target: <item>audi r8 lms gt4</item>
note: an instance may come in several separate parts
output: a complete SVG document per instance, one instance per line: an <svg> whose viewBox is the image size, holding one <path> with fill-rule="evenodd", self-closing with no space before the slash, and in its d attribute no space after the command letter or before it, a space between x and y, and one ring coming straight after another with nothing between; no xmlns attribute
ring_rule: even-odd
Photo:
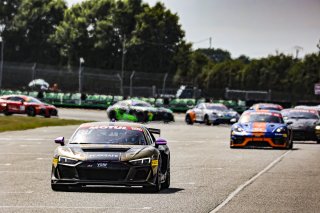
<svg viewBox="0 0 320 213"><path fill-rule="evenodd" d="M290 126L292 130L293 140L296 141L317 141L317 143L320 143L320 123L318 111L313 109L285 109L281 111L281 112L285 121L291 124Z"/></svg>
<svg viewBox="0 0 320 213"><path fill-rule="evenodd" d="M264 147L281 148L292 149L293 145L290 129L288 127L284 122L282 116L280 112L274 111L260 110L262 111L246 110L241 116L238 123L233 124L231 130L231 139L230 146L231 148L242 147Z"/></svg>
<svg viewBox="0 0 320 213"><path fill-rule="evenodd" d="M51 183L52 190L68 190L68 186L105 185L136 186L142 186L149 190L156 192L163 188L168 188L170 185L170 152L166 140L159 138L156 140L153 134L160 134L160 130L148 128L140 124L121 122L96 122L82 124L75 132L67 144L64 144L64 137L57 138L55 142L62 145L55 149L52 166Z"/></svg>
<svg viewBox="0 0 320 213"><path fill-rule="evenodd" d="M158 121L171 122L169 121L174 121L174 117L173 112L169 109L162 107L157 108L146 102L138 100L124 100L118 102L113 105L108 107L107 112L107 114L110 120L122 120L138 122Z"/></svg>
<svg viewBox="0 0 320 213"><path fill-rule="evenodd" d="M197 105L194 108L187 111L185 116L185 120L187 124L200 123L204 123L207 125L212 125L210 124L217 125L223 123L234 123L240 118L239 114L235 111L231 109L228 109L225 105L221 104L207 103L201 103Z"/></svg>
<svg viewBox="0 0 320 213"><path fill-rule="evenodd" d="M4 113L5 115L20 114L26 114L29 116L33 116L40 115L45 117L58 116L58 111L56 107L55 106L44 103L37 99L33 97L22 95L6 95L0 97L0 112Z"/></svg>
<svg viewBox="0 0 320 213"><path fill-rule="evenodd" d="M255 110L271 110L280 111L284 108L282 106L278 104L268 103L258 103L253 105L249 108Z"/></svg>

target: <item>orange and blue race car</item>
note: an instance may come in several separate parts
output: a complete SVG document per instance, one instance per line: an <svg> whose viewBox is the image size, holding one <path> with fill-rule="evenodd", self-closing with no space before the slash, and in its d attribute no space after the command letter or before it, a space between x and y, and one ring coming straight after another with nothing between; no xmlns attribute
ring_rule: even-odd
<svg viewBox="0 0 320 213"><path fill-rule="evenodd" d="M232 125L231 130L231 135L230 148L245 147L268 147L277 148L292 149L293 145L291 130L287 127L291 124L285 124L280 112L271 110L246 110L241 116L238 122Z"/></svg>

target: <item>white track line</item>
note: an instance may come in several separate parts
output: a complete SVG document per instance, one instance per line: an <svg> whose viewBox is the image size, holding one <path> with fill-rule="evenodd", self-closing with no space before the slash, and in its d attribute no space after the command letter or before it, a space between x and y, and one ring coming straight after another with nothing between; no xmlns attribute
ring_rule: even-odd
<svg viewBox="0 0 320 213"><path fill-rule="evenodd" d="M110 209L127 210L150 210L153 208L149 207L140 207L142 208L136 207L99 207L95 206L85 207L67 206L0 206L0 209L14 209L18 208L27 209L103 209Z"/></svg>
<svg viewBox="0 0 320 213"><path fill-rule="evenodd" d="M253 177L247 181L243 184L239 186L236 190L229 194L229 195L223 202L213 209L210 213L215 213L219 211L222 208L229 202L239 193L245 188L249 185L251 184L259 177L269 170L284 158L287 154L291 152L293 150L289 150L272 162L266 167L261 171Z"/></svg>
<svg viewBox="0 0 320 213"><path fill-rule="evenodd" d="M53 141L53 139L43 138L0 138L0 141Z"/></svg>
<svg viewBox="0 0 320 213"><path fill-rule="evenodd" d="M8 173L23 174L48 174L48 172L44 172L34 171L29 172L31 171L1 171L0 169L0 173Z"/></svg>
<svg viewBox="0 0 320 213"><path fill-rule="evenodd" d="M34 192L32 191L27 191L23 192L0 192L0 194L30 194Z"/></svg>
<svg viewBox="0 0 320 213"><path fill-rule="evenodd" d="M0 155L39 155L52 156L52 154L42 153L0 153Z"/></svg>

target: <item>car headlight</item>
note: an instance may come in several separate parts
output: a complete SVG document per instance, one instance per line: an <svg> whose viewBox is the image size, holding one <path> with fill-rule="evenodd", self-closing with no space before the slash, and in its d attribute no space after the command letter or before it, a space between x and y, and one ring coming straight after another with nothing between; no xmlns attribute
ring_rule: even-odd
<svg viewBox="0 0 320 213"><path fill-rule="evenodd" d="M134 165L136 166L140 165L138 166L146 165L150 165L151 161L151 158L140 158L142 159L130 160L129 162Z"/></svg>
<svg viewBox="0 0 320 213"><path fill-rule="evenodd" d="M276 132L279 133L286 133L286 129L284 127L280 127L276 129Z"/></svg>
<svg viewBox="0 0 320 213"><path fill-rule="evenodd" d="M316 130L320 130L320 126L317 125L315 128Z"/></svg>
<svg viewBox="0 0 320 213"><path fill-rule="evenodd" d="M1 105L2 107L6 107L8 105L6 103L2 103Z"/></svg>
<svg viewBox="0 0 320 213"><path fill-rule="evenodd" d="M79 161L78 160L70 158L65 157L61 157L60 155L59 159L59 163L66 164L75 164Z"/></svg>
<svg viewBox="0 0 320 213"><path fill-rule="evenodd" d="M237 132L243 132L244 130L244 129L238 126L234 128L234 131Z"/></svg>

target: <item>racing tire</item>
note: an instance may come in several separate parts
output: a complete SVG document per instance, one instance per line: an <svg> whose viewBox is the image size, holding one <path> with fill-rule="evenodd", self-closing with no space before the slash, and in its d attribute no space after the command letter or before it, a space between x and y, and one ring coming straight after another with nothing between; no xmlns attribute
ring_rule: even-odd
<svg viewBox="0 0 320 213"><path fill-rule="evenodd" d="M28 116L34 117L35 115L36 117L36 111L34 107L28 107L26 111Z"/></svg>
<svg viewBox="0 0 320 213"><path fill-rule="evenodd" d="M135 112L135 116L136 116L138 122L143 123L143 122L147 122L148 120L147 112Z"/></svg>
<svg viewBox="0 0 320 213"><path fill-rule="evenodd" d="M114 120L118 120L116 118L116 112L114 111L110 111L109 116L110 121Z"/></svg>
<svg viewBox="0 0 320 213"><path fill-rule="evenodd" d="M148 186L147 189L149 192L155 193L160 191L161 189L162 184L161 183L161 158L159 158L158 162L160 162L158 166L157 171L155 183L153 186Z"/></svg>
<svg viewBox="0 0 320 213"><path fill-rule="evenodd" d="M3 110L4 115L8 116L12 115L11 111L10 113L7 106L4 111Z"/></svg>
<svg viewBox="0 0 320 213"><path fill-rule="evenodd" d="M293 149L293 138L292 131L290 135L289 142L288 149Z"/></svg>
<svg viewBox="0 0 320 213"><path fill-rule="evenodd" d="M317 141L317 144L320 144L320 139L317 139L316 143Z"/></svg>
<svg viewBox="0 0 320 213"><path fill-rule="evenodd" d="M293 142L292 140L289 146L289 149L293 149Z"/></svg>
<svg viewBox="0 0 320 213"><path fill-rule="evenodd" d="M205 115L204 119L204 123L209 126L211 125L211 123L208 117L208 115Z"/></svg>
<svg viewBox="0 0 320 213"><path fill-rule="evenodd" d="M189 114L187 114L185 120L185 122L189 125L193 125L193 120L192 122L191 118Z"/></svg>
<svg viewBox="0 0 320 213"><path fill-rule="evenodd" d="M69 190L69 186L67 185L53 184L51 184L51 189L54 191L68 191Z"/></svg>
<svg viewBox="0 0 320 213"><path fill-rule="evenodd" d="M44 117L46 118L50 118L51 116L51 114L49 113L47 114L45 114Z"/></svg>
<svg viewBox="0 0 320 213"><path fill-rule="evenodd" d="M168 158L167 167L166 175L166 179L164 183L161 184L161 188L165 189L169 188L170 184L170 158Z"/></svg>

